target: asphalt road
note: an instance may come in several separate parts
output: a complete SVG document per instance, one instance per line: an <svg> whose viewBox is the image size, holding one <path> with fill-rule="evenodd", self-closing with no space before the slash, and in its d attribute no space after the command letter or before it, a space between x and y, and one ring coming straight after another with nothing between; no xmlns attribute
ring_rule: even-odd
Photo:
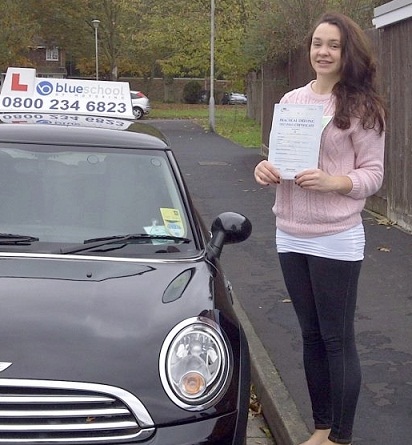
<svg viewBox="0 0 412 445"><path fill-rule="evenodd" d="M287 391L298 410L298 415L290 420L290 412L286 413L291 431L297 427L300 432L312 427L310 406L305 383L301 354L301 340L296 318L284 286L274 246L275 221L271 210L275 191L269 187L260 187L253 180L253 167L262 159L258 149L246 149L215 134L206 132L192 121L146 121L163 131L170 140L193 199L208 226L216 216L223 211L237 211L249 217L253 226L252 236L245 243L224 247L222 262L242 308ZM365 258L359 286L359 296L356 320L357 326L357 340L363 372L363 380L354 433L354 445L394 445L412 443L412 236L365 211L364 218L367 242Z"/></svg>

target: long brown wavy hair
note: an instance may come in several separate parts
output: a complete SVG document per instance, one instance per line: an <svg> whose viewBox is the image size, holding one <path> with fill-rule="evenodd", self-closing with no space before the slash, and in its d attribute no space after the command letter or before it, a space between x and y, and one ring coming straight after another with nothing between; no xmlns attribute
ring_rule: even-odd
<svg viewBox="0 0 412 445"><path fill-rule="evenodd" d="M328 23L339 28L341 36L341 66L340 79L334 86L332 91L336 100L334 123L339 129L348 129L350 125L350 117L359 117L364 129L376 128L380 135L385 127L384 117L386 113L386 109L383 99L378 92L376 78L376 63L370 41L362 29L350 18L340 13L334 12L327 12L321 16L307 37L307 47L309 55L312 42L312 37L316 28L323 23Z"/></svg>

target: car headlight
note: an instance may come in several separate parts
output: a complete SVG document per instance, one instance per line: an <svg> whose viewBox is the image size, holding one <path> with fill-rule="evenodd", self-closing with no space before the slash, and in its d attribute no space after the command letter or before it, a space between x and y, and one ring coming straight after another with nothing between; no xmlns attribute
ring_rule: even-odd
<svg viewBox="0 0 412 445"><path fill-rule="evenodd" d="M230 363L231 357L225 340L217 323L205 317L195 317L179 323L167 336L161 348L159 363L160 376L164 388L171 400L183 409L195 411L205 409L220 400L224 393L228 382L231 368Z"/></svg>

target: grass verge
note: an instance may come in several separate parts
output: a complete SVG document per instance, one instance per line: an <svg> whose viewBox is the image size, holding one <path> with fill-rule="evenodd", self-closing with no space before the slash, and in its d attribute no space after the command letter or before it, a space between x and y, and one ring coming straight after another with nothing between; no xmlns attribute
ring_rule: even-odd
<svg viewBox="0 0 412 445"><path fill-rule="evenodd" d="M247 117L247 110L245 105L215 105L215 129L216 133L240 145L250 148L260 148L261 144L261 127L259 123ZM188 119L193 120L207 130L209 129L209 109L208 105L202 104L169 104L152 102L152 110L146 119Z"/></svg>

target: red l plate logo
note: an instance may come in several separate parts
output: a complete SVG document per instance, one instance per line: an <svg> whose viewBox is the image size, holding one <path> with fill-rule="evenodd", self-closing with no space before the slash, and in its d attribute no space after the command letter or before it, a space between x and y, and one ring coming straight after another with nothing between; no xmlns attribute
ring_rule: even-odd
<svg viewBox="0 0 412 445"><path fill-rule="evenodd" d="M18 73L13 73L12 75L11 90L14 91L27 91L28 89L28 85L26 84L20 84L20 74Z"/></svg>

